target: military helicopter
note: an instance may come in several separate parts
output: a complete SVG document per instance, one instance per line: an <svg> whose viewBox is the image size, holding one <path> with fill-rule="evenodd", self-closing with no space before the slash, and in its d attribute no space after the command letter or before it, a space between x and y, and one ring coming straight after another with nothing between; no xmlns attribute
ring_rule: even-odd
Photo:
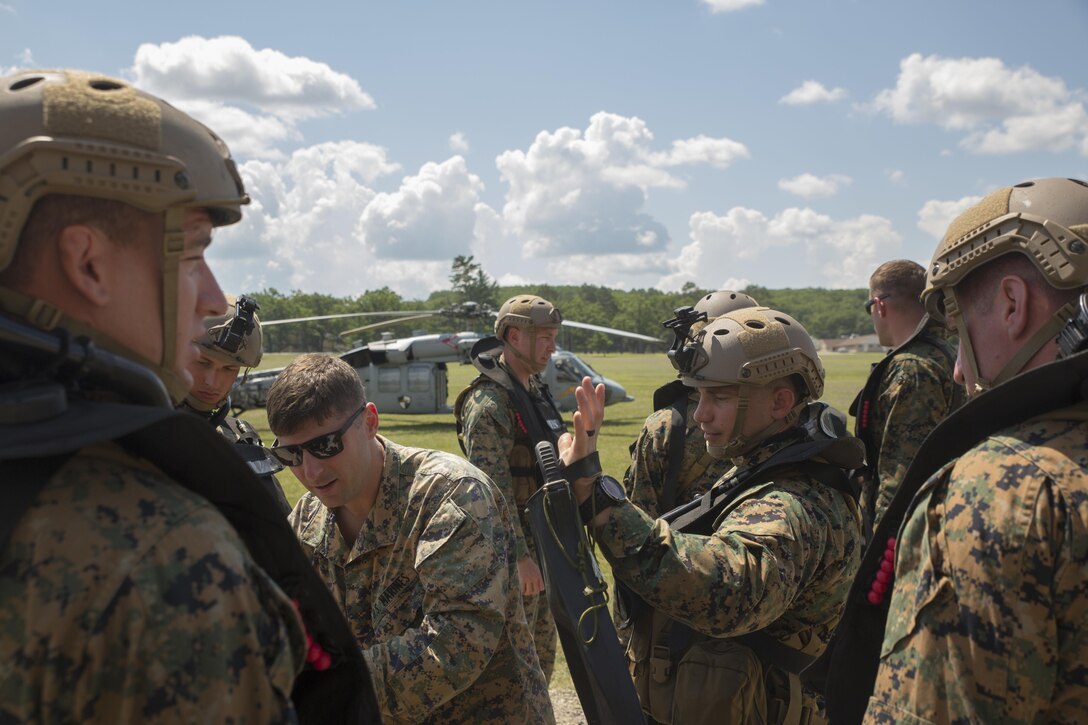
<svg viewBox="0 0 1088 725"><path fill-rule="evenodd" d="M469 364L472 347L488 336L481 332L463 331L454 333L424 334L397 339L389 332L381 333L381 339L351 349L339 356L355 368L367 390L367 397L381 410L417 414L453 412L448 397L448 363ZM603 376L572 352L558 348L541 377L548 386L561 411L577 410L574 391L584 376L605 385L606 405L634 400L619 383ZM384 325L440 316L456 318L494 318L497 311L487 305L468 302L435 310L426 310L350 313L261 322L264 327L305 321L380 315L395 318L343 331L340 336L346 337ZM232 406L241 410L265 406L269 389L281 369L253 372L244 380L239 379L231 393ZM622 330L564 319L563 325L627 337L647 342L662 343L661 339Z"/></svg>

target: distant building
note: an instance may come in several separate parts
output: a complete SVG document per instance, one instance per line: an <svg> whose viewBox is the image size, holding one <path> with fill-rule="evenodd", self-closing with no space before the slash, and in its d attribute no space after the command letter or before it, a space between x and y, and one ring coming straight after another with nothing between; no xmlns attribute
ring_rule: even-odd
<svg viewBox="0 0 1088 725"><path fill-rule="evenodd" d="M885 352L885 348L880 345L877 334L873 333L865 335L854 335L844 338L838 338L819 340L818 347L819 351L848 353L863 352Z"/></svg>

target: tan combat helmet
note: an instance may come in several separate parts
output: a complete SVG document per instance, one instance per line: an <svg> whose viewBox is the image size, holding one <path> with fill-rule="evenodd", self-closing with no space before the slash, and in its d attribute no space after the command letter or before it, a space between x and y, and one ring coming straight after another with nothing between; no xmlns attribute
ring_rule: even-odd
<svg viewBox="0 0 1088 725"><path fill-rule="evenodd" d="M256 301L243 295L236 299L228 295L228 313L204 319L205 333L194 341L201 349L202 354L222 364L236 365L245 370L243 380L250 369L259 365L263 355L263 338L260 322L257 313L259 306ZM198 411L207 412L217 409L225 403L227 398L219 401L214 405L210 405L189 393L185 401L188 406Z"/></svg>
<svg viewBox="0 0 1088 725"><path fill-rule="evenodd" d="M178 265L184 248L183 221L186 208L206 209L216 227L240 221L240 206L250 202L226 145L209 129L162 100L132 87L129 83L98 74L72 70L21 71L0 80L0 271L11 263L23 227L36 201L49 194L66 194L120 201L151 213L164 213L163 260L163 359L142 362L159 374L176 403L186 395L188 385L172 371L176 352ZM131 356L135 354L105 336L67 318L47 304L0 287L0 308L47 329L58 326L77 328L107 349Z"/></svg>
<svg viewBox="0 0 1088 725"><path fill-rule="evenodd" d="M536 328L558 328L562 322L562 316L557 307L544 298L533 295L517 295L507 300L499 309L494 326L496 337L505 343L507 330L511 327L517 327L531 331ZM536 373L542 372L534 362L536 355L536 336L530 333L530 352L528 358L507 344L505 349L526 364Z"/></svg>
<svg viewBox="0 0 1088 725"><path fill-rule="evenodd" d="M746 293L729 290L721 290L704 295L693 307L696 313L706 313L707 322L711 321L725 314L742 309L758 307L758 303ZM690 334L694 335L707 323L697 322L692 325Z"/></svg>
<svg viewBox="0 0 1088 725"><path fill-rule="evenodd" d="M738 410L730 440L725 446L708 446L708 452L719 458L734 457L747 452L760 442L792 425L806 404L821 397L824 385L824 370L812 339L800 323L787 314L764 307L739 309L721 316L707 324L693 339L690 363L680 374L681 381L688 386L698 388L739 385ZM798 399L787 417L748 437L742 435L751 387L765 385L789 376L797 376L802 384Z"/></svg>
<svg viewBox="0 0 1088 725"><path fill-rule="evenodd" d="M961 362L970 366L978 383L972 394L986 390L1015 376L1049 340L1054 338L1076 309L1068 304L1057 311L1049 323L1037 332L992 380L984 380L978 374L978 365L955 289L970 273L1001 256L1015 253L1027 256L1052 287L1074 291L1088 284L1088 183L1071 179L1051 178L1026 182L992 192L953 221L939 245L928 270L927 285L922 296L928 312L936 319L948 319L956 326L964 358Z"/></svg>
<svg viewBox="0 0 1088 725"><path fill-rule="evenodd" d="M228 294L227 299L229 307L227 314L204 319L205 333L194 342L202 348L202 353L223 363L238 365L242 368L253 368L260 364L263 354L261 324L256 312L260 309L256 301L243 295L236 299Z"/></svg>

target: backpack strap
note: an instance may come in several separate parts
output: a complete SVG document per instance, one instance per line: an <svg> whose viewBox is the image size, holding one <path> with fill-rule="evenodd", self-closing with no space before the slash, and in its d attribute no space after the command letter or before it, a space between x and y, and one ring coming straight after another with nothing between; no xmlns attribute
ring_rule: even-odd
<svg viewBox="0 0 1088 725"><path fill-rule="evenodd" d="M56 471L70 458L70 453L44 457L8 460L0 461L0 480L4 481L3 488L4 506L0 508L0 551L6 547L11 535L18 523Z"/></svg>

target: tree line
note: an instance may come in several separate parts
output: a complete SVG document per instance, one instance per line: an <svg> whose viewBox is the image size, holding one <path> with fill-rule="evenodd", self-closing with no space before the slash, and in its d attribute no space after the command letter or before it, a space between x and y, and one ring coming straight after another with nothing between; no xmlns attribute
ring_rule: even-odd
<svg viewBox="0 0 1088 725"><path fill-rule="evenodd" d="M386 287L349 297L294 291L286 294L272 287L248 294L259 302L261 320L273 320L364 312L420 312L446 309L471 301L495 310L510 296L525 292L541 295L557 305L566 319L659 337L664 345L672 341L671 333L660 324L673 316L676 308L693 304L710 291L688 283L680 292L664 292L654 289L619 290L597 285L544 285L500 286L489 278L471 256L459 256L453 261L450 289L431 293L425 300L408 300ZM396 319L382 315L295 323L264 328L265 350L291 352L314 350L343 351L381 338L383 334L395 337L468 330L491 332L493 315L475 317L461 314L409 320L341 335L364 325ZM761 304L786 312L800 321L813 337L827 339L872 333L871 319L862 307L868 296L867 289L838 289L808 288L775 290L752 285L744 290ZM607 334L563 326L559 345L577 352L660 352L662 346Z"/></svg>

